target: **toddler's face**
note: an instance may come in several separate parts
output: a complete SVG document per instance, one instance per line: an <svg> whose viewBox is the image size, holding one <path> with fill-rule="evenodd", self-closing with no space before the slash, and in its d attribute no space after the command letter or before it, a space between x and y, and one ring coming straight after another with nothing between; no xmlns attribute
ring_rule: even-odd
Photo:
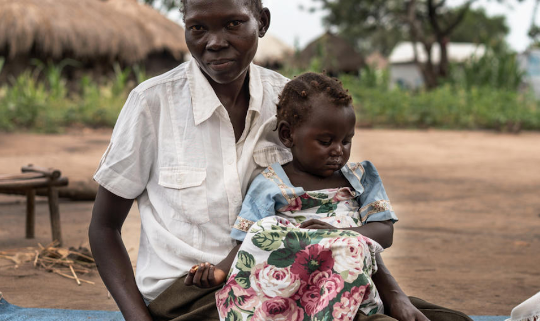
<svg viewBox="0 0 540 321"><path fill-rule="evenodd" d="M221 84L228 84L245 74L257 50L259 31L259 20L254 14L250 6L243 0L188 0L186 4L186 11L185 20L186 28L185 32L187 45L193 57L198 63L203 72L214 81Z"/></svg>
<svg viewBox="0 0 540 321"><path fill-rule="evenodd" d="M311 109L307 118L299 124L292 128L291 133L293 143L291 150L293 157L293 163L295 167L316 176L323 177L329 177L336 171L342 168L349 160L351 148L351 140L354 135L355 125L355 114L352 107L339 107L332 105L324 95L320 95L310 99Z"/></svg>

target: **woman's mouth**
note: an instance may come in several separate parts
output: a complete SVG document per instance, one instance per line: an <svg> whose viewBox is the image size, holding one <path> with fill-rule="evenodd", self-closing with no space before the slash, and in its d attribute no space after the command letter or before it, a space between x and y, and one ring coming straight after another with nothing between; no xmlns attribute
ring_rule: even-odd
<svg viewBox="0 0 540 321"><path fill-rule="evenodd" d="M216 71L222 71L228 69L233 63L233 61L231 60L213 60L215 61L210 61L208 64L210 68Z"/></svg>

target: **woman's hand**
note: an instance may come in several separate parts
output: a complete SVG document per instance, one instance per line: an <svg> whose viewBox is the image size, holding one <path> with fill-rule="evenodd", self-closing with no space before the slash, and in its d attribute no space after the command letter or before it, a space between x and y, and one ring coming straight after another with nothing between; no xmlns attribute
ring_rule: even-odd
<svg viewBox="0 0 540 321"><path fill-rule="evenodd" d="M390 307L389 315L394 318L400 321L431 321L421 312L412 304L407 296L401 296L391 301Z"/></svg>
<svg viewBox="0 0 540 321"><path fill-rule="evenodd" d="M304 221L304 222L300 224L300 228L313 229L333 229L333 230L337 229L337 228L325 222L315 219L309 219L311 220Z"/></svg>
<svg viewBox="0 0 540 321"><path fill-rule="evenodd" d="M188 273L184 281L185 286L189 286L194 285L200 288L207 288L214 287L223 283L224 283L227 275L224 271L208 263L201 263L201 264L193 266Z"/></svg>

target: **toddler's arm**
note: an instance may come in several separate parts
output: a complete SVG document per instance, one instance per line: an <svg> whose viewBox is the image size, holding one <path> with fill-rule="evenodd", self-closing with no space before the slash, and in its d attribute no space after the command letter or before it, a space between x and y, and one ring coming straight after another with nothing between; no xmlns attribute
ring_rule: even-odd
<svg viewBox="0 0 540 321"><path fill-rule="evenodd" d="M227 257L215 266L208 263L201 263L192 267L185 279L184 283L188 286L194 285L201 288L207 288L216 286L224 283L232 265L232 264L241 245L240 241L230 252Z"/></svg>
<svg viewBox="0 0 540 321"><path fill-rule="evenodd" d="M354 231L359 233L374 240L380 244L383 248L387 248L391 246L393 241L393 224L391 220L385 221L379 221L369 222L366 224L358 227L340 228L339 229ZM325 222L319 220L313 219L303 222L300 226L301 228L318 229L338 229L337 228Z"/></svg>
<svg viewBox="0 0 540 321"><path fill-rule="evenodd" d="M344 228L345 230L349 230L357 232L378 242L383 248L387 248L391 246L393 242L393 234L394 230L392 220L387 220L385 221L380 221L368 222L367 224L357 227Z"/></svg>

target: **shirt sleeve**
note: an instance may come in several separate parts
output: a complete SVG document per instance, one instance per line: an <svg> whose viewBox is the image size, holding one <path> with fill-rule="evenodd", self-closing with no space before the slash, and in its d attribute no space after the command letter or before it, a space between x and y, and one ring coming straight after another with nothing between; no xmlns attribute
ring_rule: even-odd
<svg viewBox="0 0 540 321"><path fill-rule="evenodd" d="M369 160L361 163L365 171L362 177L361 182L364 187L364 191L360 196L360 215L363 224L370 222L391 220L394 224L398 219L394 212L385 190L381 179L374 165Z"/></svg>
<svg viewBox="0 0 540 321"><path fill-rule="evenodd" d="M233 226L231 233L231 237L239 241L243 241L248 231L252 225L261 219L270 216L275 215L274 207L275 201L271 191L274 189L270 185L269 187L268 180L259 174L252 182L245 197L239 214Z"/></svg>
<svg viewBox="0 0 540 321"><path fill-rule="evenodd" d="M148 182L156 151L156 139L152 115L142 95L136 91L132 91L120 113L112 135L110 143L102 158L94 176L96 182L114 194L127 199L134 199L144 191Z"/></svg>

